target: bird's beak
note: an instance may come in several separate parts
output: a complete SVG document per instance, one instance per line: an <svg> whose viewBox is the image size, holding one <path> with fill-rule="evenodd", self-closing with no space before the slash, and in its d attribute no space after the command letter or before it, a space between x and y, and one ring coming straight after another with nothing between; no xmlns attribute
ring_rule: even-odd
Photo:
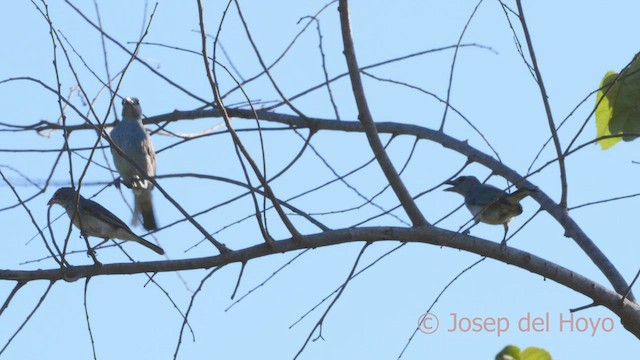
<svg viewBox="0 0 640 360"><path fill-rule="evenodd" d="M446 181L442 184L451 185L453 186L445 189L444 190L444 191L448 191L453 192L455 187L455 185L453 181L451 180L447 180L449 181Z"/></svg>
<svg viewBox="0 0 640 360"><path fill-rule="evenodd" d="M47 205L50 206L54 204L55 203L53 197L48 201Z"/></svg>

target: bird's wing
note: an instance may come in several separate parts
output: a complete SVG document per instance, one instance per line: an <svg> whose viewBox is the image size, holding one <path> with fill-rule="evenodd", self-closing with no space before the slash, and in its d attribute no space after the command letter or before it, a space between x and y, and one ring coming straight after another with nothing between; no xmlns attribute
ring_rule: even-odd
<svg viewBox="0 0 640 360"><path fill-rule="evenodd" d="M488 206L497 202L502 197L507 194L501 190L495 187L486 184L482 184L473 189L468 194L465 200L468 205L475 206L482 206L480 207Z"/></svg>
<svg viewBox="0 0 640 360"><path fill-rule="evenodd" d="M143 150L146 155L147 159L148 159L146 168L147 172L147 175L153 177L156 173L156 156L152 141L149 135L145 131L145 136L146 140L143 145Z"/></svg>
<svg viewBox="0 0 640 360"><path fill-rule="evenodd" d="M129 231L131 231L127 225L121 220L116 216L108 210L96 202L88 199L83 198L79 206L81 211L83 215L88 215L112 225L126 229Z"/></svg>
<svg viewBox="0 0 640 360"><path fill-rule="evenodd" d="M150 137L141 123L132 124L136 127L134 132L129 140L129 146L125 149L128 155L133 162L144 171L144 174L150 177L155 176L156 165L154 148Z"/></svg>

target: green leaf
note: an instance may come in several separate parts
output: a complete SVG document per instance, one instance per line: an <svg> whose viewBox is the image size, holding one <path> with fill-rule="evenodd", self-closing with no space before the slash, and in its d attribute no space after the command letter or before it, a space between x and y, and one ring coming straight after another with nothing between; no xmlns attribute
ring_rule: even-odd
<svg viewBox="0 0 640 360"><path fill-rule="evenodd" d="M517 346L511 345L507 345L501 352L496 355L495 360L521 360L520 354L520 350Z"/></svg>
<svg viewBox="0 0 640 360"><path fill-rule="evenodd" d="M603 139L598 142L603 150L607 149L614 145L621 140L630 141L638 137L638 135L630 135L633 133L640 133L640 58L637 54L629 67L624 70L620 75L613 71L609 71L603 78L596 99L597 108L595 112L596 118L596 137L611 135L623 135L622 137L616 138Z"/></svg>
<svg viewBox="0 0 640 360"><path fill-rule="evenodd" d="M508 345L498 354L496 355L495 360L552 360L551 355L545 350L541 348L534 347L530 347L521 352L517 346L512 345Z"/></svg>
<svg viewBox="0 0 640 360"><path fill-rule="evenodd" d="M540 348L532 347L530 347L521 352L521 360L550 360L552 359L550 354L545 350Z"/></svg>
<svg viewBox="0 0 640 360"><path fill-rule="evenodd" d="M612 103L615 101L619 88L619 84L614 84L610 89L609 87L618 75L615 71L609 71L604 77L600 85L600 89L597 93L596 102L597 106L595 114L596 118L596 128L597 132L596 137L600 137L610 135L612 134L609 128L609 125L613 115L613 107ZM605 150L616 144L621 138L610 138L606 139L598 140L602 150ZM603 99L603 94L608 90L607 95Z"/></svg>

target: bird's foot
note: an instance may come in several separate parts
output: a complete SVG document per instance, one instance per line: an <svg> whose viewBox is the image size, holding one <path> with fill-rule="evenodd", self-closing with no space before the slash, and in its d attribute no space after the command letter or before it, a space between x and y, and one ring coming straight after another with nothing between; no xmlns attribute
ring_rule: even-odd
<svg viewBox="0 0 640 360"><path fill-rule="evenodd" d="M134 190L147 190L150 186L150 182L146 180L141 178L137 175L134 175L131 184L130 188Z"/></svg>
<svg viewBox="0 0 640 360"><path fill-rule="evenodd" d="M94 265L99 266L103 265L97 259L95 249L90 246L88 238L88 234L84 231L81 231L81 237L84 238L87 248L87 255L91 257L94 262Z"/></svg>
<svg viewBox="0 0 640 360"><path fill-rule="evenodd" d="M95 266L102 266L102 263L97 259L95 250L93 248L89 248L91 249L87 250L87 256L91 257L93 261Z"/></svg>

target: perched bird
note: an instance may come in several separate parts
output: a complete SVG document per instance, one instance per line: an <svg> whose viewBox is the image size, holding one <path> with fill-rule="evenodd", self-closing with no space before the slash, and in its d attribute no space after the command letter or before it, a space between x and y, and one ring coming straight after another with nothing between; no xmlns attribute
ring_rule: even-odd
<svg viewBox="0 0 640 360"><path fill-rule="evenodd" d="M125 97L123 101L122 120L112 129L110 136L113 141L136 166L142 170L146 176L153 177L156 173L156 163L155 152L151 140L142 123L142 112L139 100L135 98ZM152 195L153 183L142 178L140 172L128 161L117 152L112 145L111 150L115 165L125 186L133 190L135 206L134 210L133 225L137 224L138 216L142 215L144 229L155 230L157 226L152 204Z"/></svg>
<svg viewBox="0 0 640 360"><path fill-rule="evenodd" d="M525 197L536 191L536 190L525 188L521 188L512 193L508 193L491 185L483 184L475 176L462 176L444 183L453 186L444 190L457 193L464 196L464 201L466 206L473 215L476 223L481 222L489 224L503 224L505 232L502 244L506 243L506 237L510 220L523 212L523 208L519 202Z"/></svg>
<svg viewBox="0 0 640 360"><path fill-rule="evenodd" d="M86 199L77 193L72 188L64 187L58 189L49 201L48 205L58 204L65 208L66 212L71 219L73 224L81 231L82 236L92 236L105 239L117 239L134 241L152 250L161 255L164 255L164 250L160 247L134 234L130 228L121 220L112 213L94 201ZM76 209L76 201L78 201L77 211ZM75 197L79 197L79 201Z"/></svg>

